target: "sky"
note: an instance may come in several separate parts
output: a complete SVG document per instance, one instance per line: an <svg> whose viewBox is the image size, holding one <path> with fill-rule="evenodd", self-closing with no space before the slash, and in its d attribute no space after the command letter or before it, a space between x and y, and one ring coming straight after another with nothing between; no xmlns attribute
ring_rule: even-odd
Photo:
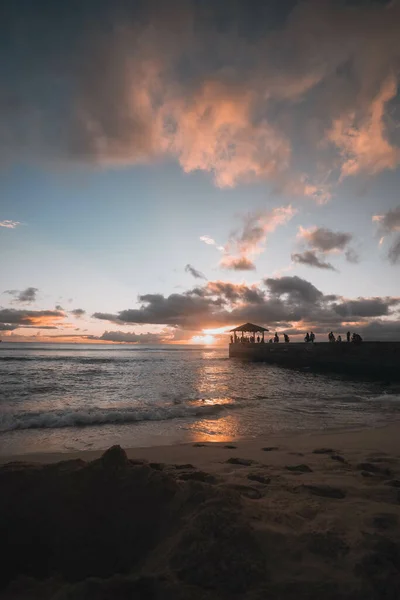
<svg viewBox="0 0 400 600"><path fill-rule="evenodd" d="M5 1L0 20L0 337L5 341L172 343L225 342L229 328L250 321L300 340L311 329L323 340L329 331L342 334L350 329L371 340L400 340L400 43L400 1L356 0L137 0L48 2Z"/></svg>

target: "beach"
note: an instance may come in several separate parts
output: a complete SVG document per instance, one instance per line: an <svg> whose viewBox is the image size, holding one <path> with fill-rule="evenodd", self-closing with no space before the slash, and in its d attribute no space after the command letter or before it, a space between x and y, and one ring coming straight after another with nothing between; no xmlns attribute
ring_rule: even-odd
<svg viewBox="0 0 400 600"><path fill-rule="evenodd" d="M225 443L197 443L123 449L116 445L107 451L35 454L2 457L0 513L2 537L6 544L6 559L3 563L2 598L210 598L316 598L398 598L400 593L400 550L399 535L400 513L400 422L388 426L329 432L305 432L286 435L268 435Z"/></svg>

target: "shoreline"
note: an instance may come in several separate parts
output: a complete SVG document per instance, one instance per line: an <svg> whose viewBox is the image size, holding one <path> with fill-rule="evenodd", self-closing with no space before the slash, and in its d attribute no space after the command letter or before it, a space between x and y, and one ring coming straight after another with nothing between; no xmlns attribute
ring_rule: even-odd
<svg viewBox="0 0 400 600"><path fill-rule="evenodd" d="M400 436L400 419L390 424L321 430L313 430L268 434L254 438L231 439L217 442L198 440L191 442L177 443L148 446L122 446L129 459L142 459L150 461L176 462L185 457L196 463L204 465L210 462L218 462L219 458L223 459L227 450L240 451L259 458L264 454L261 448L267 446L276 446L288 453L306 451L314 445L336 446L351 452L374 450L392 453L397 451L400 458L400 443L396 444L397 440ZM56 463L62 461L79 459L89 462L102 456L107 448L95 450L44 452L34 452L0 455L0 466L12 462L28 462L43 464Z"/></svg>

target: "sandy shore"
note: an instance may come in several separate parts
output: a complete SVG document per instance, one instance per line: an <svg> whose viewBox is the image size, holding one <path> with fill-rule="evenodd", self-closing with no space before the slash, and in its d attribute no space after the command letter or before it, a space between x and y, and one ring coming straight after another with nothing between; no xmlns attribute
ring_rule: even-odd
<svg viewBox="0 0 400 600"><path fill-rule="evenodd" d="M229 598L236 594L253 599L270 598L332 598L394 599L400 596L400 422L387 427L354 431L286 435L228 443L211 443L119 450L73 454L42 454L3 458L2 462L23 459L24 463L13 463L0 467L0 530L7 541L6 575L2 576L4 598L65 598ZM21 579L21 574L33 576L33 580Z"/></svg>

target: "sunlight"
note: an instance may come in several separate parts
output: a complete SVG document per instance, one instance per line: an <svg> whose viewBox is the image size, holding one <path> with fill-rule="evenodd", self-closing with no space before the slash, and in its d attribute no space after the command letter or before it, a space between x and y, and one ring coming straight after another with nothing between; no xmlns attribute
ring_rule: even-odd
<svg viewBox="0 0 400 600"><path fill-rule="evenodd" d="M224 327L214 328L210 328L204 329L201 331L205 334L220 334L228 332L232 327L233 326L222 326Z"/></svg>
<svg viewBox="0 0 400 600"><path fill-rule="evenodd" d="M205 335L197 335L192 337L190 341L191 343L196 344L207 344L205 345L213 344L215 343L215 339L213 335L207 334Z"/></svg>

